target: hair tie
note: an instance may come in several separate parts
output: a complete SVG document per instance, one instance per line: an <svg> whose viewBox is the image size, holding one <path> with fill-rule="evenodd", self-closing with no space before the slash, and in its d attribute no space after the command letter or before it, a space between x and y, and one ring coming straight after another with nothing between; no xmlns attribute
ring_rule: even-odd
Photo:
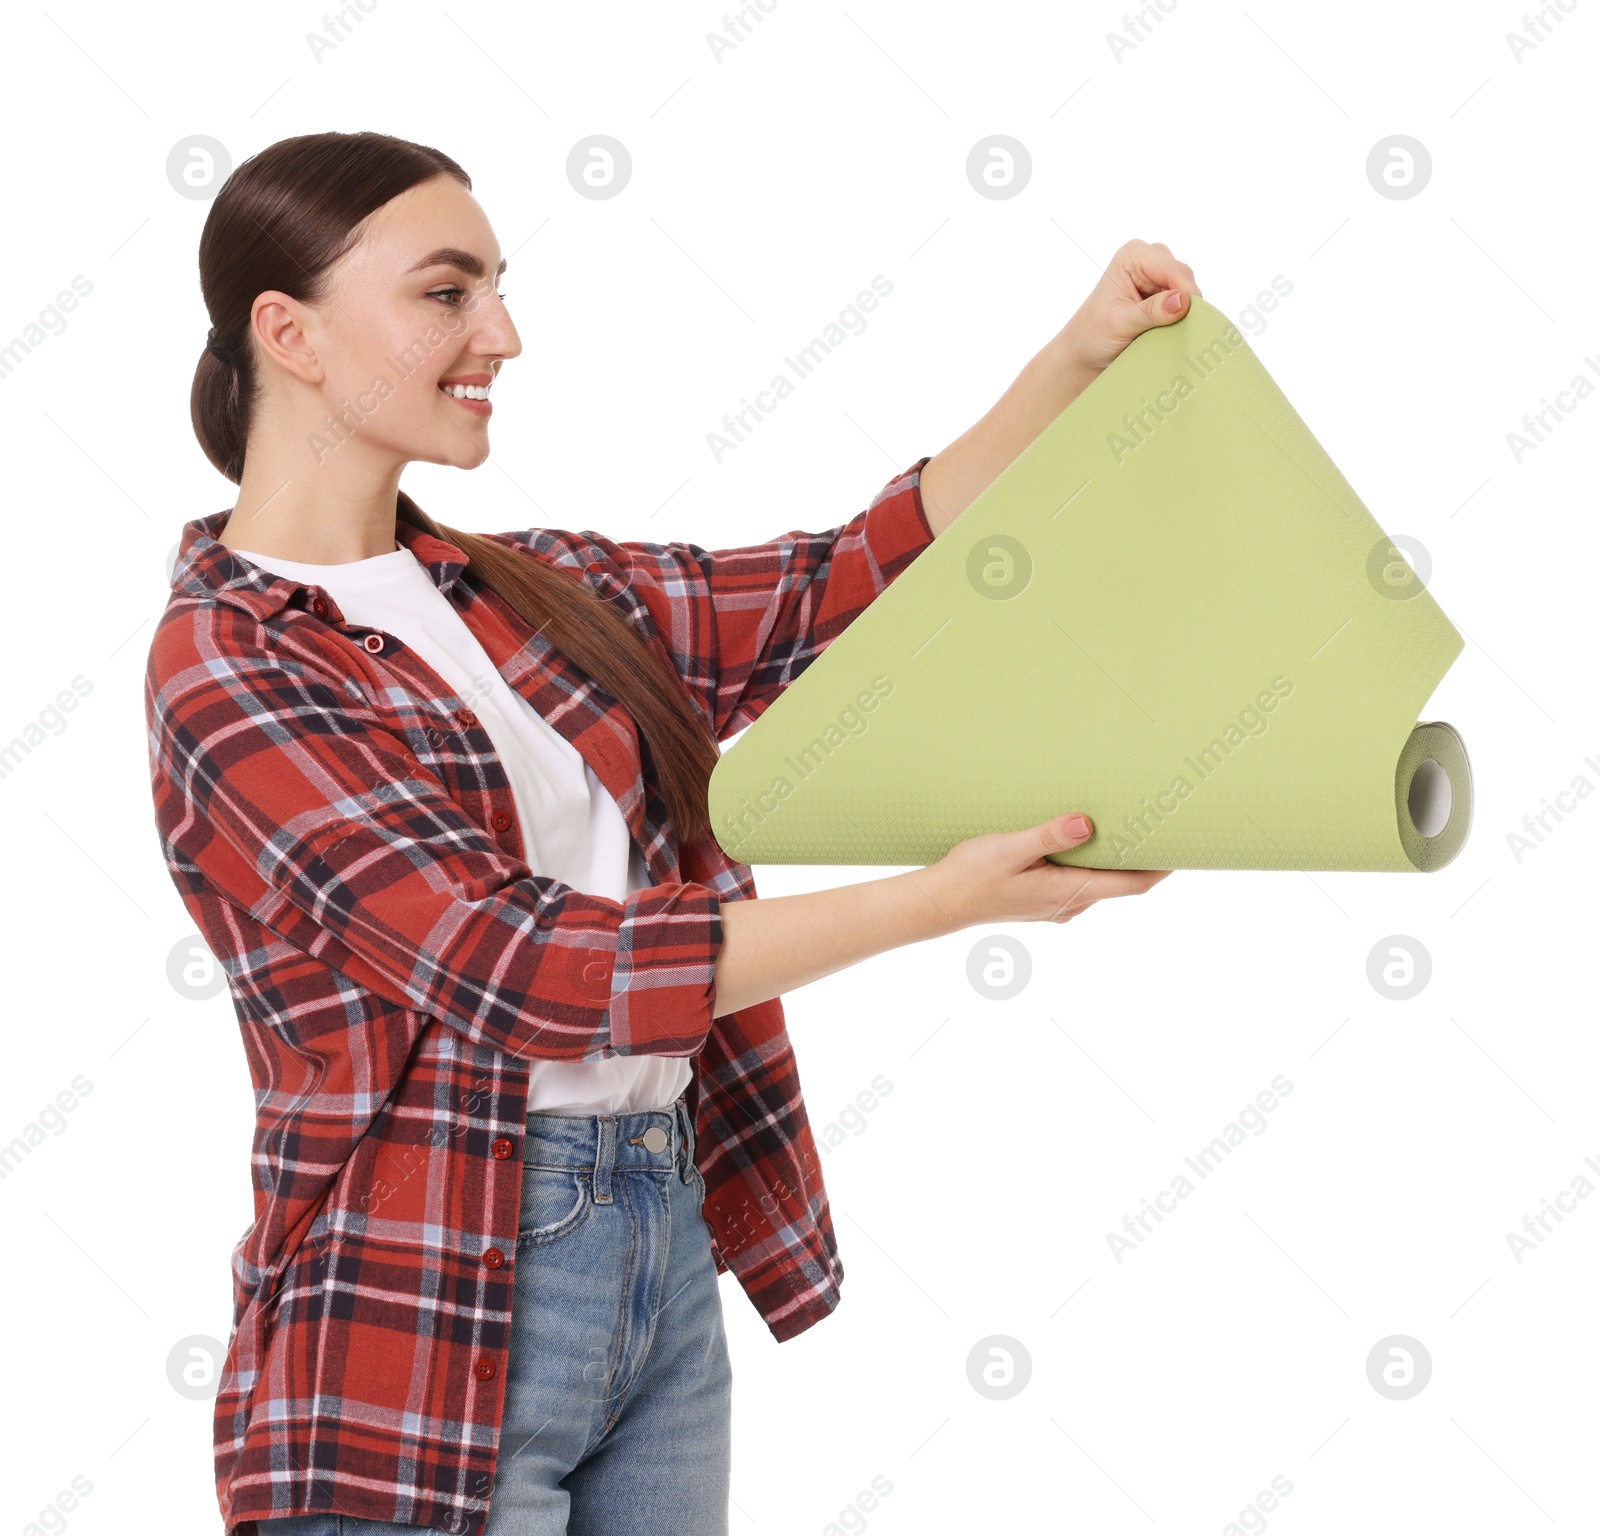
<svg viewBox="0 0 1600 1536"><path fill-rule="evenodd" d="M207 332L205 347L211 354L230 368L234 366L233 360L226 352L217 338L216 329L213 325Z"/></svg>

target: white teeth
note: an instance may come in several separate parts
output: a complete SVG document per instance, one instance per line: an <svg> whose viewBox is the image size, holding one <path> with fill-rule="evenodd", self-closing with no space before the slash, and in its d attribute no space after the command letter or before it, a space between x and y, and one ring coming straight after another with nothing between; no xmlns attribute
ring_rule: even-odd
<svg viewBox="0 0 1600 1536"><path fill-rule="evenodd" d="M463 385L458 383L452 386L446 385L441 386L447 394L451 394L454 398L463 399L488 400L490 386Z"/></svg>

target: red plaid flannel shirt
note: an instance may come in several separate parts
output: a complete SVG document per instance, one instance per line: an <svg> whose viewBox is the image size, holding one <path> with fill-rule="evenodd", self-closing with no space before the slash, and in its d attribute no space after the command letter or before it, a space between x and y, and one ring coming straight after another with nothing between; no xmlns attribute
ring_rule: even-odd
<svg viewBox="0 0 1600 1536"><path fill-rule="evenodd" d="M234 1325L214 1407L214 1472L226 1531L255 1536L254 1518L328 1511L479 1536L495 1471L511 1319L529 1059L592 1060L642 1052L692 1057L689 1093L717 1272L732 1271L778 1341L793 1337L834 1310L844 1272L780 999L713 1017L721 902L755 896L754 878L707 834L679 844L629 717L502 601L465 577L462 551L397 519L396 535L424 564L509 684L576 747L617 801L656 883L615 902L529 871L509 782L479 721L409 647L346 621L326 589L271 575L216 542L226 511L184 525L167 603L150 648L144 694L156 824L169 873L200 933L225 968L255 1088L254 1219L232 1253ZM791 532L768 543L710 552L688 543L615 542L596 532L540 529L491 536L596 588L672 666L719 741L748 725L932 540L918 490L925 457L886 484L866 511L825 533Z"/></svg>

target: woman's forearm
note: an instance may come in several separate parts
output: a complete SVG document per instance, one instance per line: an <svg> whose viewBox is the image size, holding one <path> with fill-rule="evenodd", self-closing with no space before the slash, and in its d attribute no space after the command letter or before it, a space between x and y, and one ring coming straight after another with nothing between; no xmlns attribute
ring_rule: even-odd
<svg viewBox="0 0 1600 1536"><path fill-rule="evenodd" d="M931 531L938 536L1133 339L1153 325L1171 324L1187 313L1188 295L1200 293L1191 268L1177 261L1165 245L1133 240L1120 247L1094 290L1056 335L1029 362L998 402L968 431L924 465L919 484Z"/></svg>
<svg viewBox="0 0 1600 1536"><path fill-rule="evenodd" d="M964 434L930 459L921 472L920 491L930 528L936 537L986 488L1092 380L1099 370L1084 362L1070 334L1065 329L1032 358L994 406Z"/></svg>
<svg viewBox="0 0 1600 1536"><path fill-rule="evenodd" d="M958 908L942 876L929 866L882 878L814 892L720 903L722 939L715 968L713 1016L720 1016L768 1000L885 951L957 931L971 921Z"/></svg>

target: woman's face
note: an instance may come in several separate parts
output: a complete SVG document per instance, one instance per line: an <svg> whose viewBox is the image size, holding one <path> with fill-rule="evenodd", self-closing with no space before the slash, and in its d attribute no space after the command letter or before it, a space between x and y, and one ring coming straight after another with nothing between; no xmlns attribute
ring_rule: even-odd
<svg viewBox="0 0 1600 1536"><path fill-rule="evenodd" d="M489 386L503 361L521 353L521 342L497 288L505 263L481 205L453 176L439 175L399 195L369 216L360 241L330 270L326 297L316 304L273 309L264 329L289 350L291 371L315 388L332 423L310 433L307 447L316 465L325 463L352 440L381 455L472 468L487 458L490 401L455 397L453 386ZM271 314L298 322L299 338L286 329L275 335Z"/></svg>

